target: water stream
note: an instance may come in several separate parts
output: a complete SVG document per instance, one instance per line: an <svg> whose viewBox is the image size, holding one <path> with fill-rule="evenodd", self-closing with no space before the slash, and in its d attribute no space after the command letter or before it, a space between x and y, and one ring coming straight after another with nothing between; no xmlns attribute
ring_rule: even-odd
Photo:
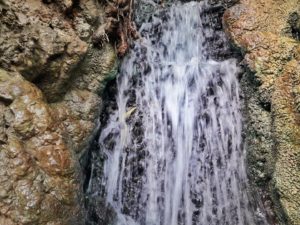
<svg viewBox="0 0 300 225"><path fill-rule="evenodd" d="M202 15L207 3L191 2L183 4L178 3L167 9L162 9L153 15L150 20L141 26L140 31L142 38L136 42L128 55L123 61L117 81L118 89L117 102L118 108L112 113L106 126L102 129L99 140L100 148L107 157L104 166L104 175L102 179L106 201L117 213L117 225L254 225L254 210L249 203L245 168L245 150L242 144L242 122L239 98L239 86L237 78L238 68L234 59L216 61L211 58L209 52L209 40L214 36L214 32L209 26L205 26Z"/></svg>

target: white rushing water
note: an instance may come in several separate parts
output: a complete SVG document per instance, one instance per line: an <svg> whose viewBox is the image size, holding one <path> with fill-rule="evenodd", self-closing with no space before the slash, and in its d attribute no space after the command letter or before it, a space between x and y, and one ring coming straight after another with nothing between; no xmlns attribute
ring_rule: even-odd
<svg viewBox="0 0 300 225"><path fill-rule="evenodd" d="M235 60L213 61L209 56L207 49L207 39L215 34L211 29L203 27L201 16L206 3L191 2L184 4L177 4L153 16L150 22L144 23L140 29L143 38L138 41L123 62L119 73L117 102L118 108L111 116L106 127L103 128L99 140L101 149L107 156L104 167L104 175L103 182L106 188L106 200L118 214L117 225L251 225L255 224L247 195L245 164L245 154L241 139L242 125L239 98L239 85L236 77L238 70Z"/></svg>

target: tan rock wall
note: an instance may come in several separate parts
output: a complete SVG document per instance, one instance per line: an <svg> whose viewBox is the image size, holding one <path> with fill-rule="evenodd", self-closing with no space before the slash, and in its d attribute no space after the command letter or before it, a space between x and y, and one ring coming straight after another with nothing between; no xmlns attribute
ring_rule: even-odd
<svg viewBox="0 0 300 225"><path fill-rule="evenodd" d="M249 93L248 103L249 117L248 127L252 135L248 140L250 152L250 177L260 186L269 192L274 203L274 207L280 224L287 224L300 225L300 145L299 100L300 58L299 51L300 43L297 37L297 23L291 24L292 15L300 15L300 1L296 0L240 0L240 3L227 10L224 15L224 22L227 33L237 47L239 47L244 55L244 63L250 70L249 75L256 83L255 92Z"/></svg>

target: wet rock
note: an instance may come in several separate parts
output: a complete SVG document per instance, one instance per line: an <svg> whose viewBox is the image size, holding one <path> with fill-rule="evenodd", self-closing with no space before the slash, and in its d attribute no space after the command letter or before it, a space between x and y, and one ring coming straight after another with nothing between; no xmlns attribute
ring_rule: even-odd
<svg viewBox="0 0 300 225"><path fill-rule="evenodd" d="M72 224L83 224L83 210L81 201L83 196L82 189L82 181L78 157L88 144L91 136L97 125L97 121L100 111L100 99L96 94L82 90L73 90L64 97L64 101L53 104L47 104L41 91L17 73L9 73L0 69L1 98L11 98L11 105L1 105L2 125L1 129L2 133L0 169L1 175L0 209L4 217L9 218L17 224L44 224L54 219L60 221L60 224L70 224L69 218L74 218L77 222Z"/></svg>
<svg viewBox="0 0 300 225"><path fill-rule="evenodd" d="M98 125L98 120L102 106L100 94L108 81L114 78L116 73L117 60L115 50L108 42L100 48L94 48L91 44L91 38L94 31L104 20L104 14L99 2L92 0L81 1L63 0L58 1L26 0L16 0L14 1L0 1L0 143L0 224L11 225L58 225L77 224L81 225L85 223L85 213L83 201L83 176L79 160L87 148Z"/></svg>
<svg viewBox="0 0 300 225"><path fill-rule="evenodd" d="M19 71L26 79L36 84L44 92L47 99L52 102L58 100L61 95L65 93L69 80L73 75L72 71L84 57L86 55L92 34L98 25L103 19L103 13L101 8L96 1L91 0L78 3L68 0L51 2L49 0L47 5L38 0L32 1L19 1L8 2L8 7L1 10L0 19L1 17L0 30L1 34L0 41L0 66L9 70ZM72 13L65 13L70 8L72 8Z"/></svg>
<svg viewBox="0 0 300 225"><path fill-rule="evenodd" d="M273 206L270 206L270 200L265 200L266 211L271 212L270 207L274 208L279 224L291 224L296 225L300 224L300 176L299 119L298 103L299 99L299 43L295 34L297 30L299 7L298 0L280 1L273 0L263 1L253 1L241 0L240 3L227 10L224 16L224 22L227 33L234 43L241 51L244 56L243 64L247 67L248 71L241 80L246 96L246 108L248 120L247 129L248 135L247 142L249 146L249 154L248 158L250 178L256 184L268 199L272 198ZM269 219L273 225L275 223L272 214Z"/></svg>
<svg viewBox="0 0 300 225"><path fill-rule="evenodd" d="M78 204L80 201L80 196L79 167L74 153L72 153L71 143L68 143L68 135L64 127L60 125L59 119L54 117L52 107L46 103L41 92L34 85L23 79L18 73L10 73L0 70L0 78L1 90L12 98L12 102L9 106L5 106L4 111L9 111L10 113L4 112L4 132L7 137L1 145L0 169L1 173L1 198L0 203L1 217L12 220L14 224L42 224L59 219L67 222L69 217L73 217L74 213L80 215L80 207ZM49 203L55 203L58 207L59 214L51 214L54 212L49 208L42 208L46 204L53 205Z"/></svg>

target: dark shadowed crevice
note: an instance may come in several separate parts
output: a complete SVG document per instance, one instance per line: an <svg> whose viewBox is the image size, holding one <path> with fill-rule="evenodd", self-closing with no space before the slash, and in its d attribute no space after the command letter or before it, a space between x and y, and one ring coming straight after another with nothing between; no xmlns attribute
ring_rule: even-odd
<svg viewBox="0 0 300 225"><path fill-rule="evenodd" d="M105 156L101 151L101 147L99 146L98 141L101 130L101 127L97 132L94 139L91 144L89 149L85 153L81 159L81 164L83 169L84 177L83 189L85 194L86 223L86 225L109 225L113 223L115 216L114 212L109 205L106 205L105 202L103 190L104 188L102 185L103 167ZM116 80L114 79L110 81L109 80L103 92L102 98L103 100L103 109L101 115L99 119L102 127L104 127L108 121L109 116L112 111L116 109Z"/></svg>
<svg viewBox="0 0 300 225"><path fill-rule="evenodd" d="M291 13L288 19L288 23L290 27L290 32L293 38L297 40L300 40L300 16L298 12L294 12L292 13Z"/></svg>

